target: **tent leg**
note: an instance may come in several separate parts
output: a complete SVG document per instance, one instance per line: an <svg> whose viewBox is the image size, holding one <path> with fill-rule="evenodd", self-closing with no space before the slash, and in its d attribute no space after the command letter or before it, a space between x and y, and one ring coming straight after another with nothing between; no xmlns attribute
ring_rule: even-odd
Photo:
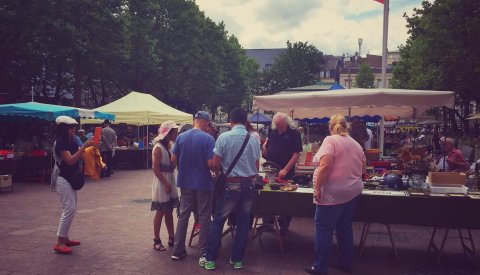
<svg viewBox="0 0 480 275"><path fill-rule="evenodd" d="M382 117L381 121L380 119L379 139L379 143L380 157L383 158L384 156L384 141L385 135L384 122L384 118Z"/></svg>

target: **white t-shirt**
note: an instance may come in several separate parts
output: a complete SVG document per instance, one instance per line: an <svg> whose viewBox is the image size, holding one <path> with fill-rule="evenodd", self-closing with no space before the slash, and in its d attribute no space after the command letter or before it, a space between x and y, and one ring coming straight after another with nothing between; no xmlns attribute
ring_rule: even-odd
<svg viewBox="0 0 480 275"><path fill-rule="evenodd" d="M367 131L369 138L366 142L365 140L364 146L365 150L367 150L371 149L373 137L373 135L372 131L368 128L367 127Z"/></svg>

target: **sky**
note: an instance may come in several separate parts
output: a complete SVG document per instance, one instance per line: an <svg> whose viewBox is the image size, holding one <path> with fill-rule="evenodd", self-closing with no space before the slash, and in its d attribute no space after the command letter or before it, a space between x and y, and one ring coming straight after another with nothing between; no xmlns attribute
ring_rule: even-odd
<svg viewBox="0 0 480 275"><path fill-rule="evenodd" d="M382 47L383 5L373 0L196 0L197 4L206 15L216 22L224 22L228 32L236 36L245 49L266 48L286 48L286 40L308 42L314 45L325 54L353 54L358 51L358 38L363 38L362 51L362 57L367 53L381 55ZM412 15L414 7L420 7L422 0L390 0L389 30L388 47L389 51L397 50L399 46L405 43L408 36L405 21L403 14Z"/></svg>

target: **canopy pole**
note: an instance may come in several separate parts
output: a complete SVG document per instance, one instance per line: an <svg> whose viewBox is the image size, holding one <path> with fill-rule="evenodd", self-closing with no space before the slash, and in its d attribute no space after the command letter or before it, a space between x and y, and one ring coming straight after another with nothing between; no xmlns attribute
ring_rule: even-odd
<svg viewBox="0 0 480 275"><path fill-rule="evenodd" d="M388 37L389 5L389 0L385 0L384 3L384 9L383 26L383 30L382 51L382 71L381 75L382 79L382 88L386 89L388 88L387 81L386 71L387 63L388 41Z"/></svg>
<svg viewBox="0 0 480 275"><path fill-rule="evenodd" d="M383 158L384 156L384 138L385 133L384 126L384 117L382 117L380 121L380 131L379 129L380 134L379 139L379 143L380 157Z"/></svg>

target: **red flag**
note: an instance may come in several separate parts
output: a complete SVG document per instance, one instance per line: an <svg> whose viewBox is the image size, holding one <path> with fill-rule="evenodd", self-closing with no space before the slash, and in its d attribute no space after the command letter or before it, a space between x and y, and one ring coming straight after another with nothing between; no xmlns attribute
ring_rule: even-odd
<svg viewBox="0 0 480 275"><path fill-rule="evenodd" d="M374 0L374 1L384 4L384 0Z"/></svg>

